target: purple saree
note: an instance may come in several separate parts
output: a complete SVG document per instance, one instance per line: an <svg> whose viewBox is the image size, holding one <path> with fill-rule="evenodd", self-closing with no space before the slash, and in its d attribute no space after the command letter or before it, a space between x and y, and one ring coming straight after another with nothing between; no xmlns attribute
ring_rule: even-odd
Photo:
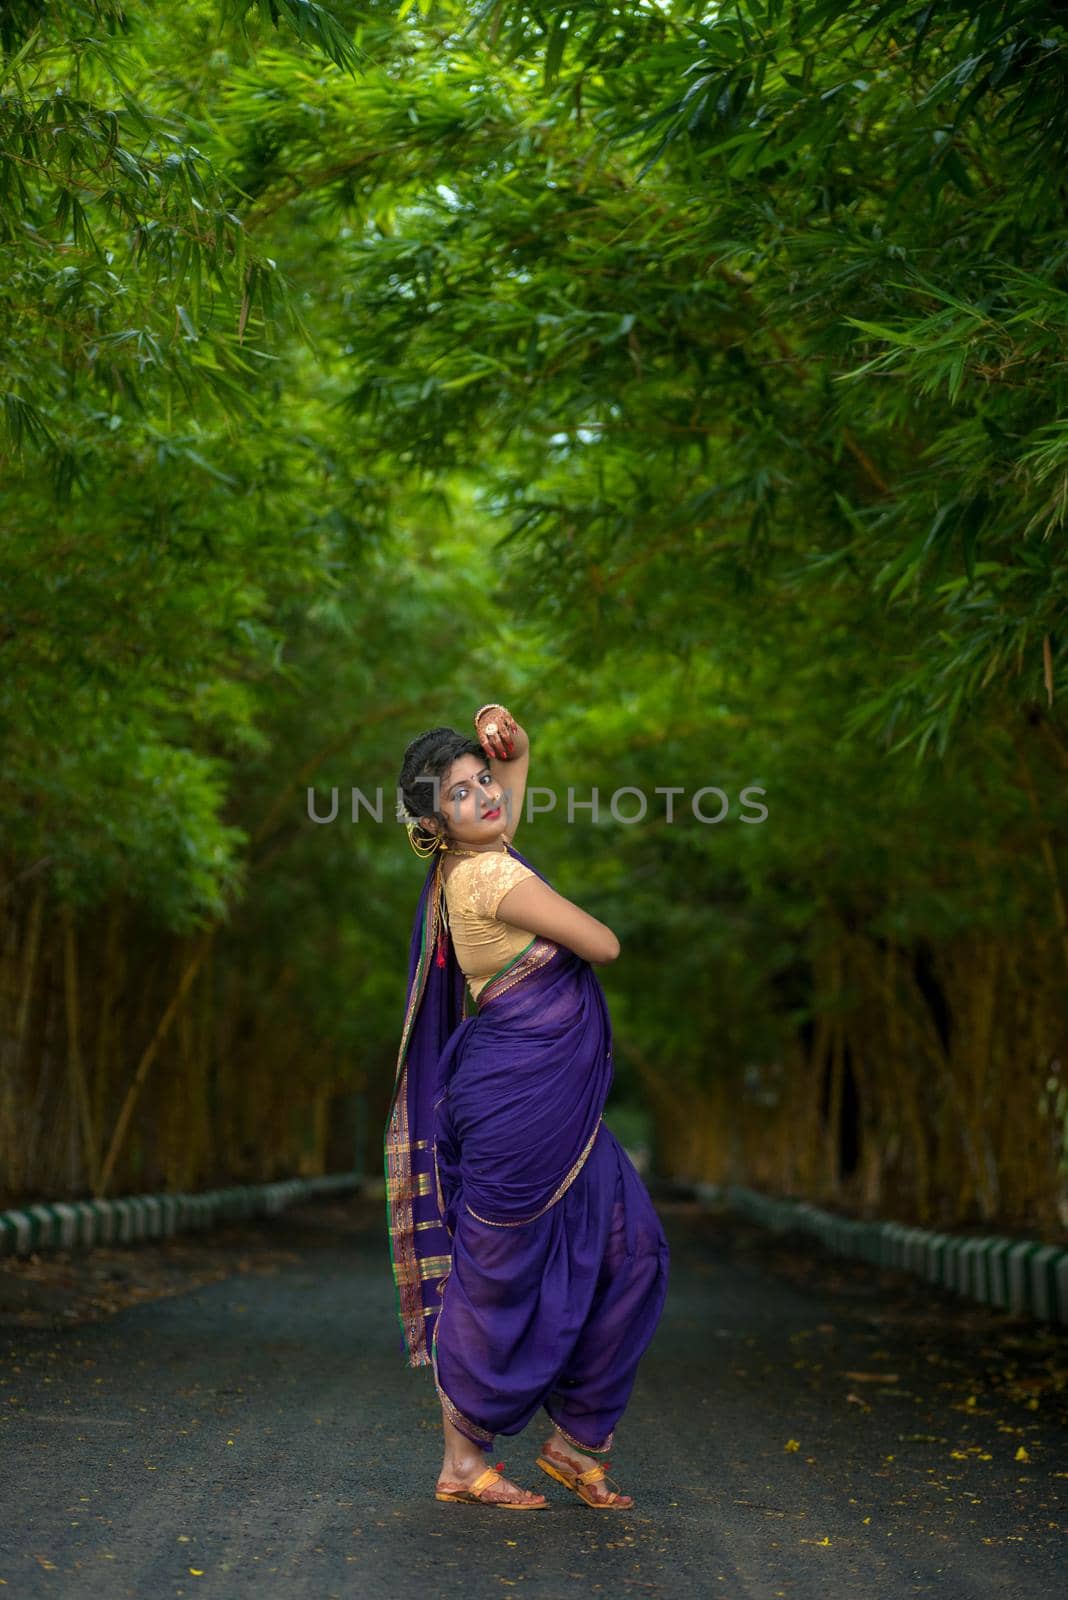
<svg viewBox="0 0 1068 1600"><path fill-rule="evenodd" d="M401 1326L410 1366L432 1365L437 1392L454 1427L488 1451L496 1434L518 1434L541 1407L578 1449L606 1452L662 1310L667 1288L669 1249L648 1192L601 1115L612 1080L612 1030L603 990L590 963L552 941L537 937L481 990L474 1015L463 1016L465 983L450 940L441 940L439 861L433 861L423 885L411 945L407 1004L385 1146L389 1231ZM510 854L537 872L514 848Z"/></svg>

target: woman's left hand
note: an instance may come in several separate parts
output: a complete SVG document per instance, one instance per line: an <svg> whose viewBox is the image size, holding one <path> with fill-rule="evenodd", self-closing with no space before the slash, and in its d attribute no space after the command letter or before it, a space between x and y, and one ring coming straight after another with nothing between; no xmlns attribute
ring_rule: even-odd
<svg viewBox="0 0 1068 1600"><path fill-rule="evenodd" d="M491 706L484 710L474 723L479 741L488 757L507 761L518 753L516 747L525 737L522 730L505 707Z"/></svg>

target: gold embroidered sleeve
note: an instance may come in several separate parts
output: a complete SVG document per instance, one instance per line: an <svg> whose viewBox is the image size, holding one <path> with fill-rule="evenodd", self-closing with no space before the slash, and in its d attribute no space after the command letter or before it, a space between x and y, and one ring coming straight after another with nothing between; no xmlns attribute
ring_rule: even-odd
<svg viewBox="0 0 1068 1600"><path fill-rule="evenodd" d="M537 876L533 871L510 855L494 852L486 854L472 865L465 888L466 907L471 913L491 919L496 918L499 904L508 891L522 881Z"/></svg>

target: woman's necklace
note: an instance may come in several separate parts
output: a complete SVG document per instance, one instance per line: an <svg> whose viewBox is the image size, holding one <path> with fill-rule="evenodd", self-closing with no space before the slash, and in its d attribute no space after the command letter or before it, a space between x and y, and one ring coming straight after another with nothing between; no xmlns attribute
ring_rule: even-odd
<svg viewBox="0 0 1068 1600"><path fill-rule="evenodd" d="M505 844L502 850L490 849L479 850L475 849L458 849L447 845L443 847L445 852L460 855L475 855L480 854L503 853L507 853L507 845Z"/></svg>

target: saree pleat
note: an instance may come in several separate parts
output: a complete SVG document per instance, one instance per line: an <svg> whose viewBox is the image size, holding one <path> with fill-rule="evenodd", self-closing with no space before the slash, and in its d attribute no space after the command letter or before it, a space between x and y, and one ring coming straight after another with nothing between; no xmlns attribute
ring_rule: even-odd
<svg viewBox="0 0 1068 1600"><path fill-rule="evenodd" d="M637 1172L609 1128L601 1122L589 1158L560 1201L533 1222L513 1230L494 1229L461 1210L433 1344L435 1386L454 1427L488 1452L496 1434L518 1434L542 1408L572 1443L590 1453L607 1452L660 1317L667 1289L670 1256L659 1220Z"/></svg>
<svg viewBox="0 0 1068 1600"><path fill-rule="evenodd" d="M387 1140L387 1188L395 1276L410 1364L432 1364L437 1392L452 1425L486 1451L497 1434L519 1433L541 1406L578 1449L606 1452L663 1309L669 1273L668 1246L654 1206L633 1164L602 1118L613 1075L611 1025L603 990L590 963L548 940L536 938L480 991L474 1016L461 1017L448 960L430 960L437 928L432 874L428 874L412 948L409 999Z"/></svg>

